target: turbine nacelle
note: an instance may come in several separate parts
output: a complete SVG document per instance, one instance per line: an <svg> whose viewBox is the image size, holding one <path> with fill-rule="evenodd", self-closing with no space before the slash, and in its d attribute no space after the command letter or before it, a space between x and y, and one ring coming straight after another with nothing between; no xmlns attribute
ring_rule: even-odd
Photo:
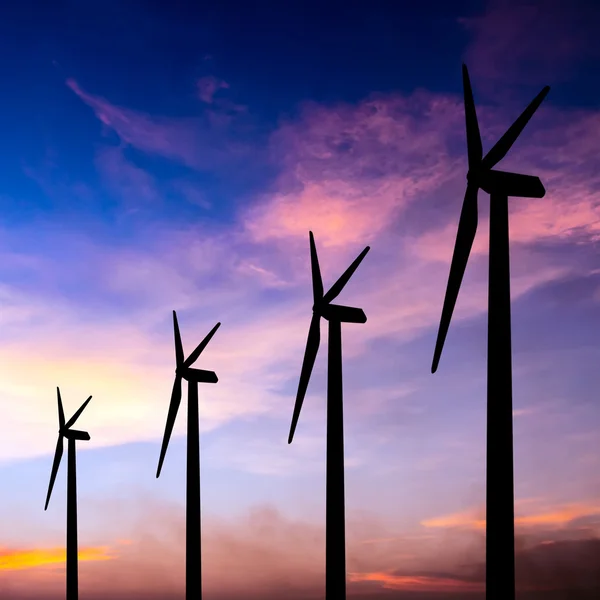
<svg viewBox="0 0 600 600"><path fill-rule="evenodd" d="M353 307L333 304L328 304L324 306L313 308L313 312L323 318L329 321L335 320L336 321L348 323L366 323L367 319L366 315L362 309Z"/></svg>
<svg viewBox="0 0 600 600"><path fill-rule="evenodd" d="M206 370L180 367L175 370L176 376L184 379L189 382L206 383L218 383L218 378L215 372Z"/></svg>
<svg viewBox="0 0 600 600"><path fill-rule="evenodd" d="M68 429L60 432L60 429L58 434L67 439L79 440L84 441L88 441L91 439L88 432L79 430Z"/></svg>
<svg viewBox="0 0 600 600"><path fill-rule="evenodd" d="M469 184L473 185L491 195L498 195L512 197L543 198L546 191L539 177L491 169L487 170L473 169L467 173L467 180Z"/></svg>

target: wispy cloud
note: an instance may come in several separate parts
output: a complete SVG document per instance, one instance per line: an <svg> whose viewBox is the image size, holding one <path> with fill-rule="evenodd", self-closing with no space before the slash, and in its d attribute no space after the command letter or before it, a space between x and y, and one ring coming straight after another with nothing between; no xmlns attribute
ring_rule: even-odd
<svg viewBox="0 0 600 600"><path fill-rule="evenodd" d="M460 99L418 92L410 96L374 96L355 106L306 106L298 121L283 123L270 142L284 169L279 179L252 204L239 212L233 225L210 229L202 222L179 230L165 223L119 249L90 242L73 255L86 264L73 272L80 284L94 290L106 316L118 309L121 315L99 325L82 312L75 297L55 299L53 311L15 287L6 290L24 325L42 319L47 322L36 334L36 350L32 354L28 333L21 331L24 342L5 347L5 390L22 395L24 379L40 407L59 379L71 382L73 395L98 394L104 416L94 440L111 443L161 435L152 417L168 398L172 368L171 309L182 311L184 339L204 335L217 320L225 322L207 355L220 378L206 407L206 426L210 428L239 417L272 411L283 416L281 390L296 381L306 333L310 295L310 269L308 259L308 229L315 231L325 283L335 280L366 243L373 247L343 297L364 307L370 321L355 335L347 336L346 359L364 355L372 341L385 337L404 343L437 324L462 196L463 117ZM546 199L511 203L511 233L513 237L513 299L581 267L550 255L528 252L525 247L575 231L594 231L592 215L598 201L592 138L596 130L592 113L571 113L553 127L541 110L539 127L547 129L519 142L514 160L552 179ZM144 151L194 161L194 124L166 121L114 106L70 83L71 88L125 141ZM456 319L471 317L485 312L487 297L485 195L481 193L482 217L466 287L457 307ZM99 161L114 185L152 200L157 197L150 176L125 161L122 148L101 152ZM572 152L562 156L560 177L544 166L545 147L564 137L572 141ZM60 263L46 258L45 274L55 273L73 285ZM491 124L509 124L501 111L486 110ZM568 186L577 178L581 193L573 199ZM91 349L82 347L78 339L94 339L92 360ZM14 425L30 416L16 411ZM123 410L120 398L128 398L128 411ZM368 360L375 365L379 359L369 351ZM12 454L25 444L12 444ZM57 321L56 306L63 306ZM37 373L34 381L24 373Z"/></svg>
<svg viewBox="0 0 600 600"><path fill-rule="evenodd" d="M161 196L157 188L157 184L154 177L145 170L135 165L125 157L122 148L105 146L98 151L96 158L96 164L99 171L110 192L114 193L124 204L126 211L135 212L148 206L155 208L157 204L161 202Z"/></svg>
<svg viewBox="0 0 600 600"><path fill-rule="evenodd" d="M219 90L228 89L230 84L213 76L206 76L199 79L197 83L198 96L204 103L210 104L213 102L214 96Z"/></svg>
<svg viewBox="0 0 600 600"><path fill-rule="evenodd" d="M114 131L123 142L145 152L179 162L194 169L204 170L217 168L224 164L239 160L243 156L248 157L249 148L247 144L233 136L231 131L232 119L231 115L208 111L199 116L181 117L154 116L141 112L114 105L104 98L93 95L83 90L75 80L69 79L66 83L81 100L91 107L98 119L108 128Z"/></svg>
<svg viewBox="0 0 600 600"><path fill-rule="evenodd" d="M457 578L451 574L411 575L397 575L393 573L377 572L371 573L348 573L349 580L353 582L377 582L385 589L412 592L461 592L484 591L484 585L480 582L465 581Z"/></svg>
<svg viewBox="0 0 600 600"><path fill-rule="evenodd" d="M559 528L572 528L577 521L600 516L600 505L588 505L579 503L547 507L540 506L531 508L531 503L523 503L517 500L516 507L515 525L517 529L523 530L527 528L537 528L547 531ZM485 509L481 507L457 513L425 520L421 524L427 528L450 528L485 529Z"/></svg>

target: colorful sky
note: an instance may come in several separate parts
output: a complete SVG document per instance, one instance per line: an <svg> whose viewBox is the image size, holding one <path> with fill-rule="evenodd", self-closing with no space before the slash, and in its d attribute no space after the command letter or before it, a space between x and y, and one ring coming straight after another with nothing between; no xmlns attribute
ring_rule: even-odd
<svg viewBox="0 0 600 600"><path fill-rule="evenodd" d="M81 599L183 598L184 570L185 410L180 412L161 477L155 475L174 372L172 310L176 309L187 353L220 321L222 325L196 366L217 371L219 384L200 387L204 586L206 600L323 598L324 581L326 332L292 446L287 439L312 305L308 231L314 231L326 289L367 244L372 248L338 301L365 309L368 323L343 328L345 408L348 591L354 599L479 598L484 579L487 254L489 198L480 192L480 225L439 370L432 376L430 367L465 183L466 160L461 63L469 66L486 151L545 84L553 89L500 167L540 176L548 192L544 198L510 200L512 290L517 577L520 599L591 598L600 588L600 246L600 88L598 81L600 6L579 0L418 2L215 2L201 11L197 2L24 0L1 7L0 20L0 207L0 596L5 600L53 600L65 595L66 459L61 467L49 509L43 510L58 427L55 388L60 386L68 417L91 394L93 398L77 425L92 436L77 446Z"/></svg>

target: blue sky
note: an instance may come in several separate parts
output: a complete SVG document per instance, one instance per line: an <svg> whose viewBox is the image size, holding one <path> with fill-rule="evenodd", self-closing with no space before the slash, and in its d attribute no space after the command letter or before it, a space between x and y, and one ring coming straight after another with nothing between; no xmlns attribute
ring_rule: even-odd
<svg viewBox="0 0 600 600"><path fill-rule="evenodd" d="M540 176L547 190L545 199L511 199L511 236L516 512L521 586L541 586L526 567L533 559L551 579L565 543L596 543L600 527L598 368L600 185L597 151L599 131L596 28L600 22L594 2L522 2L423 2L410 8L383 3L219 3L203 11L187 2L23 2L2 8L0 23L0 73L5 84L0 102L0 303L0 482L0 580L13 600L44 584L50 599L64 588L63 562L47 552L64 544L66 464L62 465L48 512L43 510L57 428L55 388L60 385L68 415L90 394L94 397L79 422L92 437L78 449L80 546L113 557L109 560L81 560L82 597L110 579L106 592L130 599L151 589L177 595L183 566L185 410L181 410L160 480L154 479L174 370L172 310L177 310L187 353L220 321L222 325L197 365L218 372L219 384L200 387L202 483L207 593L252 591L264 598L281 578L307 594L321 591L324 565L326 330L293 445L286 444L311 309L308 230L314 231L326 289L367 244L372 248L339 301L364 308L368 322L343 330L349 586L375 594L481 589L476 574L481 558L484 506L488 196L481 192L479 229L438 373L431 375L430 366L467 171L460 64L469 66L485 151L545 84L552 91L500 167Z"/></svg>

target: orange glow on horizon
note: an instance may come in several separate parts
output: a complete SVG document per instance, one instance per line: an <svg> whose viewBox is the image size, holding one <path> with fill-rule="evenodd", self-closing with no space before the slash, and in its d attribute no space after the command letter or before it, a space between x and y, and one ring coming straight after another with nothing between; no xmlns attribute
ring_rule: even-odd
<svg viewBox="0 0 600 600"><path fill-rule="evenodd" d="M486 523L485 519L478 519L474 518L472 510L468 512L465 512L448 515L426 520L421 522L421 525L428 528L441 528L466 527L476 529L484 529Z"/></svg>
<svg viewBox="0 0 600 600"><path fill-rule="evenodd" d="M38 567L49 566L64 564L66 560L66 550L63 546L59 548L24 550L14 550L0 549L0 570L16 570L29 569ZM104 561L116 558L115 554L106 546L79 549L78 556L79 561Z"/></svg>
<svg viewBox="0 0 600 600"><path fill-rule="evenodd" d="M381 584L383 588L404 591L436 592L467 591L483 591L484 587L484 583L474 582L468 582L450 578L451 577L443 578L424 576L394 575L390 573L380 572L374 572L370 573L349 573L348 576L351 582L375 582Z"/></svg>
<svg viewBox="0 0 600 600"><path fill-rule="evenodd" d="M576 519L600 514L600 507L592 505L571 505L563 507L559 507L555 509L523 516L515 517L515 526L520 527L551 526L555 527L564 526ZM485 518L481 519L475 518L476 511L468 511L429 519L421 522L421 525L427 528L449 528L460 527L479 530L485 529L486 523Z"/></svg>

